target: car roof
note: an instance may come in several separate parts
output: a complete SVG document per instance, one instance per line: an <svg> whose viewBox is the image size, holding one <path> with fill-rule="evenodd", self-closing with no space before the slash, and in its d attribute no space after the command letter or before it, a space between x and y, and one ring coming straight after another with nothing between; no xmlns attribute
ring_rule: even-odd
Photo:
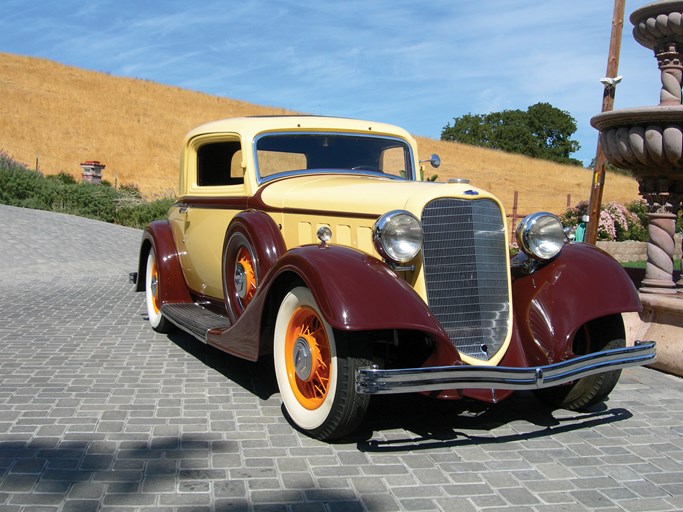
<svg viewBox="0 0 683 512"><path fill-rule="evenodd" d="M411 135L404 129L390 124L361 120L337 117L294 115L281 115L277 116L261 116L230 118L210 122L197 127L186 135L186 142L197 136L215 133L239 133L244 140L251 140L260 133L268 131L350 131L360 133L397 136L414 142Z"/></svg>

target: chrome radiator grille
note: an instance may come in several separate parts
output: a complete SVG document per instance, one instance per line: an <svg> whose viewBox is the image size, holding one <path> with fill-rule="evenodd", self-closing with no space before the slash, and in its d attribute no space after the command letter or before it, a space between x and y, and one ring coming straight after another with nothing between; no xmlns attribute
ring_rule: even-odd
<svg viewBox="0 0 683 512"><path fill-rule="evenodd" d="M443 198L429 202L423 210L422 219L424 234L423 256L427 295L430 308L445 330L459 352L479 359L488 360L500 349L508 333L510 316L505 236L505 225L501 210L494 201L485 199L469 200Z"/></svg>

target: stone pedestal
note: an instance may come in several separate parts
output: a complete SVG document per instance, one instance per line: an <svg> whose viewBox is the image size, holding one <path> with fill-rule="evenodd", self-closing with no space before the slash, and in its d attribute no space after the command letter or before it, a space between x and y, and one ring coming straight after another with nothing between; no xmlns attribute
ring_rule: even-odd
<svg viewBox="0 0 683 512"><path fill-rule="evenodd" d="M636 313L623 313L626 329L627 344L632 345L635 340L651 340L657 342L657 361L651 365L653 368L683 377L683 326L683 301L667 296L652 294L641 294L640 298L643 305L643 310L640 314Z"/></svg>
<svg viewBox="0 0 683 512"><path fill-rule="evenodd" d="M640 192L650 207L646 273L642 284L640 297L644 308L641 314L626 314L628 337L657 341L657 361L654 367L683 377L683 292L683 277L675 284L673 277L674 238L676 214L680 207L683 192L683 0L661 0L644 6L634 11L629 18L633 25L633 37L638 43L654 52L660 72L661 84L659 105L605 112L593 118L590 123L600 131L600 141L608 161L619 167L630 170L639 182Z"/></svg>
<svg viewBox="0 0 683 512"><path fill-rule="evenodd" d="M673 264L675 221L683 193L683 0L662 0L644 6L634 11L629 19L634 24L633 37L638 43L654 52L660 73L661 85L659 105L603 112L592 119L591 124L600 131L600 142L608 161L621 168L630 170L639 182L640 193L647 201L651 212L650 221L646 273L641 292L650 294L675 295L683 289L683 278L674 284L673 277Z"/></svg>

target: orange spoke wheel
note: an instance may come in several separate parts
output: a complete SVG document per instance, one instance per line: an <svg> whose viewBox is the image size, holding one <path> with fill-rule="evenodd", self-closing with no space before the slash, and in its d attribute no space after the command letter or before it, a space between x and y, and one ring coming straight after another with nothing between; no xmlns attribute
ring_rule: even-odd
<svg viewBox="0 0 683 512"><path fill-rule="evenodd" d="M255 295L257 287L257 281L255 271L254 259L251 253L247 247L243 246L238 250L236 258L234 278L235 289L239 298L243 308L249 304Z"/></svg>
<svg viewBox="0 0 683 512"><path fill-rule="evenodd" d="M277 383L288 418L299 429L315 439L328 440L340 438L354 430L363 418L369 402L369 395L358 394L355 389L355 373L357 368L373 364L367 358L354 356L365 353L363 346L356 346L351 356L349 346L350 335L334 330L323 315L311 290L304 285L292 287L282 298L275 321L273 336L273 360Z"/></svg>
<svg viewBox="0 0 683 512"><path fill-rule="evenodd" d="M285 345L285 360L290 387L299 403L308 410L315 410L325 401L330 387L331 365L331 358L329 340L322 322L316 312L311 307L303 306L295 310L287 327Z"/></svg>

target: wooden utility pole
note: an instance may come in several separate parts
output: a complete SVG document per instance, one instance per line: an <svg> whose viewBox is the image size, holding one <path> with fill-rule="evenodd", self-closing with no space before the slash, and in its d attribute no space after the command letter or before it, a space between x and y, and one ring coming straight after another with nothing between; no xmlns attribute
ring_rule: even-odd
<svg viewBox="0 0 683 512"><path fill-rule="evenodd" d="M605 169L606 159L599 138L598 140L589 206L589 221L586 231L585 241L592 244L596 243L605 176ZM606 76L608 79L617 77L625 7L625 0L615 0ZM602 112L611 111L613 108L616 84L608 82L604 86L602 108Z"/></svg>

